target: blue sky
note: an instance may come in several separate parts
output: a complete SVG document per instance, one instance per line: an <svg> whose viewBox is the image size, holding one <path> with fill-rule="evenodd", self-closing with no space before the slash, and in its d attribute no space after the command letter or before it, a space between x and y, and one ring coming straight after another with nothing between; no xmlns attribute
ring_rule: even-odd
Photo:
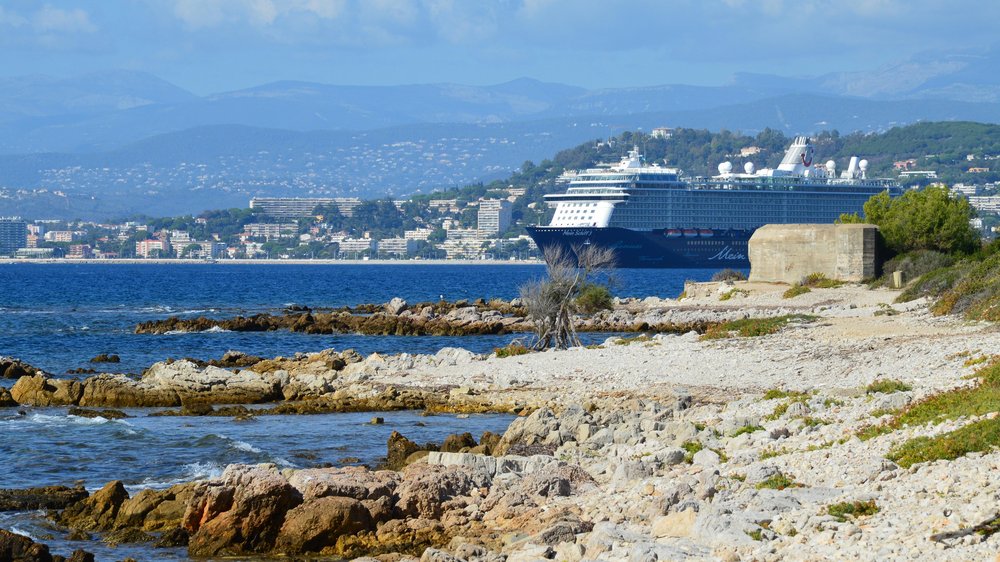
<svg viewBox="0 0 1000 562"><path fill-rule="evenodd" d="M834 71L869 70L926 51L985 48L997 41L1000 2L917 0L259 0L0 0L0 75L44 74L66 76L115 68L148 71L199 94L237 89L278 80L301 80L340 84L393 84L449 82L467 84L492 84L523 77L595 88L606 88L681 83L714 85L727 83L735 71L808 77Z"/></svg>

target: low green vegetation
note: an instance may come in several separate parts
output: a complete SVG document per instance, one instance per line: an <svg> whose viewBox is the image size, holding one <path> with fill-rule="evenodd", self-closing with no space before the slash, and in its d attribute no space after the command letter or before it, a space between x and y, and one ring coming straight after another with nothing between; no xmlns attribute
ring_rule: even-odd
<svg viewBox="0 0 1000 562"><path fill-rule="evenodd" d="M745 532L752 540L757 541L763 541L763 529L759 528Z"/></svg>
<svg viewBox="0 0 1000 562"><path fill-rule="evenodd" d="M747 290L734 288L720 295L719 300L722 301L727 301L731 299L735 296L747 296L751 293Z"/></svg>
<svg viewBox="0 0 1000 562"><path fill-rule="evenodd" d="M496 357L501 358L523 355L529 353L530 351L527 347L519 343L512 343L504 347L495 348L494 351Z"/></svg>
<svg viewBox="0 0 1000 562"><path fill-rule="evenodd" d="M907 425L921 425L969 416L979 416L1000 411L1000 361L990 363L975 373L973 378L978 379L977 384L931 395L902 409L886 423L866 428L859 433L859 437L864 440L893 431Z"/></svg>
<svg viewBox="0 0 1000 562"><path fill-rule="evenodd" d="M804 403L808 398L808 393L791 393L787 395L788 400L777 405L775 407L771 414L764 417L765 421L771 421L779 419L786 414L791 404L798 402Z"/></svg>
<svg viewBox="0 0 1000 562"><path fill-rule="evenodd" d="M764 460L784 455L790 452L787 448L775 448L769 447L762 450L759 455L759 460Z"/></svg>
<svg viewBox="0 0 1000 562"><path fill-rule="evenodd" d="M648 342L652 341L652 337L647 334L640 334L635 336L625 337L618 338L614 340L615 345L619 345L626 346L631 345L637 343L641 343Z"/></svg>
<svg viewBox="0 0 1000 562"><path fill-rule="evenodd" d="M584 314L593 314L600 311L613 309L613 300L609 289L607 286L591 283L584 286L580 291L576 299L577 308Z"/></svg>
<svg viewBox="0 0 1000 562"><path fill-rule="evenodd" d="M906 384L901 381L892 379L884 379L870 383L865 389L867 394L873 394L880 393L887 394L897 392L903 392L911 390L911 386Z"/></svg>
<svg viewBox="0 0 1000 562"><path fill-rule="evenodd" d="M785 398L798 398L807 396L807 393L799 391L792 391L775 388L767 391L763 396L764 400L780 399Z"/></svg>
<svg viewBox="0 0 1000 562"><path fill-rule="evenodd" d="M931 308L932 312L938 315L951 314L962 314L969 320L1000 321L1000 251L968 267L957 281L943 292Z"/></svg>
<svg viewBox="0 0 1000 562"><path fill-rule="evenodd" d="M836 288L845 285L843 281L828 278L825 274L816 272L808 275L800 282L801 286L812 288Z"/></svg>
<svg viewBox="0 0 1000 562"><path fill-rule="evenodd" d="M767 318L750 318L723 322L709 326L701 337L702 340L720 339L730 337L734 335L740 337L754 337L774 334L787 325L794 322L809 322L815 320L815 316L800 314L787 315Z"/></svg>
<svg viewBox="0 0 1000 562"><path fill-rule="evenodd" d="M715 272L711 278L711 282L740 281L747 281L747 275L741 271L728 268Z"/></svg>
<svg viewBox="0 0 1000 562"><path fill-rule="evenodd" d="M731 437L737 437L741 435L746 434L752 433L758 431L763 431L765 428L759 425L745 425L736 430Z"/></svg>
<svg viewBox="0 0 1000 562"><path fill-rule="evenodd" d="M701 442L693 440L684 442L680 447L686 452L684 461L689 464L693 462L693 458L696 453L704 449L704 446Z"/></svg>
<svg viewBox="0 0 1000 562"><path fill-rule="evenodd" d="M861 501L844 502L828 505L826 509L828 515L834 517L841 522L846 522L848 518L854 518L870 516L878 513L880 509L874 500Z"/></svg>
<svg viewBox="0 0 1000 562"><path fill-rule="evenodd" d="M887 458L902 467L907 468L917 463L939 460L952 460L973 452L981 452L988 451L1000 446L1000 418L992 418L972 423L954 431L933 437L920 437L909 440L889 452Z"/></svg>
<svg viewBox="0 0 1000 562"><path fill-rule="evenodd" d="M793 284L790 288L785 291L782 295L784 299L788 299L796 297L811 292L811 288L798 284Z"/></svg>
<svg viewBox="0 0 1000 562"><path fill-rule="evenodd" d="M916 250L898 255L887 261L882 268L882 275L869 284L869 288L886 287L892 287L893 272L898 271L902 273L903 282L907 283L932 271L952 266L957 261L954 256L931 250Z"/></svg>
<svg viewBox="0 0 1000 562"><path fill-rule="evenodd" d="M783 490L787 488L802 487L802 484L796 482L786 475L779 473L755 485L757 489L766 489Z"/></svg>

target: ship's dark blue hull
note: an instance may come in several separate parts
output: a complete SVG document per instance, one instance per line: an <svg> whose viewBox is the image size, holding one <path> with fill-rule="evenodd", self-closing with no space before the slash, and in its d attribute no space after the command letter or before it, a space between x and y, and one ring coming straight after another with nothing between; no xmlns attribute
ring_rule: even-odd
<svg viewBox="0 0 1000 562"><path fill-rule="evenodd" d="M608 248L614 251L616 268L749 268L748 242L753 230L727 230L721 231L664 229L648 231L641 231L619 228L602 228L552 227L535 226L527 228L528 232L543 253L550 247L557 247L573 257L579 249L589 246Z"/></svg>

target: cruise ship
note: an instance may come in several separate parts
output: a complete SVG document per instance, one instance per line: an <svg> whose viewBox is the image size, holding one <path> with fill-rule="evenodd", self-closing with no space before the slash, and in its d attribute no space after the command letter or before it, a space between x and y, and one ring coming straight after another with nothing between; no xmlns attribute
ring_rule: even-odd
<svg viewBox="0 0 1000 562"><path fill-rule="evenodd" d="M896 197L903 191L895 180L867 178L868 161L852 157L846 169L838 174L836 162L813 163L814 150L807 137L796 137L777 168L756 169L751 162L746 163L742 172L734 172L730 161L718 165L719 174L711 177L685 177L680 169L647 164L636 147L618 163L568 175L569 187L564 193L545 195L546 202L555 209L550 225L527 227L530 235L542 251L556 245L572 255L589 244L613 249L617 268L748 268L748 241L754 230L768 223L832 223L843 213L861 212L864 203L872 196L885 191Z"/></svg>

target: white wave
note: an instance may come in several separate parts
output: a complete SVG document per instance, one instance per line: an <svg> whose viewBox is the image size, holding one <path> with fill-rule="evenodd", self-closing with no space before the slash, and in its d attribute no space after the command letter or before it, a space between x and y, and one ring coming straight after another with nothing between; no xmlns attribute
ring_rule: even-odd
<svg viewBox="0 0 1000 562"><path fill-rule="evenodd" d="M261 453L261 450L246 442L238 440L231 440L231 446L236 449L247 452L256 453Z"/></svg>
<svg viewBox="0 0 1000 562"><path fill-rule="evenodd" d="M40 542L40 539L32 535L31 533L16 526L11 526L9 530L13 533L27 537L32 540L36 542Z"/></svg>
<svg viewBox="0 0 1000 562"><path fill-rule="evenodd" d="M196 462L183 465L183 473L175 478L159 479L147 478L134 485L126 486L127 490L131 494L144 489L165 489L175 485L195 481L211 479L220 477L225 467L215 462Z"/></svg>
<svg viewBox="0 0 1000 562"><path fill-rule="evenodd" d="M295 464L282 457L275 457L271 460L278 465L287 468L298 468L298 465Z"/></svg>
<svg viewBox="0 0 1000 562"><path fill-rule="evenodd" d="M111 420L101 417L90 418L71 415L62 416L37 413L33 413L28 418L29 422L50 426L57 426L73 424L74 425L102 425L110 422Z"/></svg>
<svg viewBox="0 0 1000 562"><path fill-rule="evenodd" d="M170 330L163 333L165 335L176 335L214 333L230 333L231 330L222 329L221 327L215 326L205 330L200 331L178 330Z"/></svg>

